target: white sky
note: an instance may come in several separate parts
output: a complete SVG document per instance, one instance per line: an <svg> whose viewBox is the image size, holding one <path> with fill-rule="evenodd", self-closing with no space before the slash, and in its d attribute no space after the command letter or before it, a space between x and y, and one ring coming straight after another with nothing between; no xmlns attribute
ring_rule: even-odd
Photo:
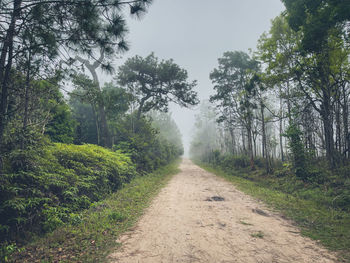
<svg viewBox="0 0 350 263"><path fill-rule="evenodd" d="M131 57L135 55L148 56L152 51L160 59L168 59L173 58L176 63L188 71L190 80L196 79L198 83L197 91L201 100L208 99L213 92L209 74L217 65L217 60L226 51L240 50L246 52L250 49L255 49L258 39L262 33L270 29L270 21L284 10L283 4L278 0L172 0L155 0L148 12L140 21L132 19L128 21L129 33L127 38L130 43L130 49L116 65L121 65L127 57ZM171 107L172 115L182 133L186 152L190 144L194 121L195 110L183 109L175 105Z"/></svg>

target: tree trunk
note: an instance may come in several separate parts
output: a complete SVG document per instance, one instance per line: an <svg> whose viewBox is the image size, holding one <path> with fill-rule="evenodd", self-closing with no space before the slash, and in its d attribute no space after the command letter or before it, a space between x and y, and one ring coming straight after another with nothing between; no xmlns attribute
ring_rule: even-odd
<svg viewBox="0 0 350 263"><path fill-rule="evenodd" d="M250 159L250 164L251 170L255 170L254 159L253 151L252 136L252 128L251 119L249 119L248 122L247 128L248 144L248 148Z"/></svg>
<svg viewBox="0 0 350 263"><path fill-rule="evenodd" d="M112 140L107 121L103 99L104 98L99 98L101 99L97 102L98 104L99 125L100 131L98 134L100 137L98 140L102 146L110 148L112 148ZM97 60L92 64L88 61L78 56L75 58L84 64L88 69L92 75L93 79L99 90L101 93L101 90L96 70L101 63L104 58L104 52L105 51L101 50L101 55L99 59Z"/></svg>
<svg viewBox="0 0 350 263"><path fill-rule="evenodd" d="M245 142L245 138L243 129L241 129L242 143L243 150L242 148L243 155L244 154L246 154L247 153L246 148Z"/></svg>
<svg viewBox="0 0 350 263"><path fill-rule="evenodd" d="M333 127L333 123L331 113L330 97L325 94L324 95L323 102L321 108L322 108L321 113L323 123L324 127L324 136L325 142L326 156L329 163L332 168L334 168L336 164L335 165L334 154L334 148Z"/></svg>
<svg viewBox="0 0 350 263"><path fill-rule="evenodd" d="M339 152L343 151L342 150L341 130L341 124L340 107L340 103L337 102L335 106L335 112L336 130L336 150Z"/></svg>
<svg viewBox="0 0 350 263"><path fill-rule="evenodd" d="M284 156L283 143L283 127L282 118L280 118L279 123L279 133L280 147L281 161L284 162L285 160Z"/></svg>
<svg viewBox="0 0 350 263"><path fill-rule="evenodd" d="M108 126L107 120L103 103L99 103L98 108L100 120L100 127L102 135L100 141L102 146L110 148L112 148L112 142L111 137Z"/></svg>
<svg viewBox="0 0 350 263"><path fill-rule="evenodd" d="M100 121L98 119L99 115L98 117L97 111L94 105L91 105L92 110L95 121L96 129L97 145L101 145L100 138L101 140L100 131Z"/></svg>
<svg viewBox="0 0 350 263"><path fill-rule="evenodd" d="M26 81L25 88L25 97L24 110L23 125L23 129L25 130L27 126L28 120L28 115L29 99L30 81L31 60L31 58L30 51L29 51L27 67Z"/></svg>
<svg viewBox="0 0 350 263"><path fill-rule="evenodd" d="M343 128L344 152L343 150L344 156L345 158L349 156L350 144L349 136L348 117L348 104L347 97L346 93L345 86L343 86L343 99L342 110L343 124Z"/></svg>
<svg viewBox="0 0 350 263"><path fill-rule="evenodd" d="M234 130L231 128L229 128L230 135L231 139L231 152L234 156L236 152L235 151L236 144L235 141Z"/></svg>
<svg viewBox="0 0 350 263"><path fill-rule="evenodd" d="M265 125L264 110L264 106L262 102L261 105L261 112L262 128L262 154L263 158L266 158L266 130Z"/></svg>
<svg viewBox="0 0 350 263"><path fill-rule="evenodd" d="M256 158L257 154L256 138L256 136L253 136L253 142L254 154L254 158Z"/></svg>
<svg viewBox="0 0 350 263"><path fill-rule="evenodd" d="M3 155L2 145L6 122L6 118L8 103L8 96L9 80L12 67L13 51L13 41L15 34L15 27L17 19L20 13L20 7L23 0L14 0L13 11L10 24L8 29L6 35L2 48L0 59L0 83L1 87L0 112L0 175L2 171L2 161ZM6 60L7 56L7 64L5 67Z"/></svg>
<svg viewBox="0 0 350 263"><path fill-rule="evenodd" d="M29 115L28 111L29 105L29 99L30 81L30 76L31 62L31 58L29 54L28 61L27 69L25 86L24 103L24 108L23 127L23 132L25 133L27 128ZM21 139L21 149L24 149L25 144L25 140L23 136Z"/></svg>
<svg viewBox="0 0 350 263"><path fill-rule="evenodd" d="M265 163L266 173L270 173L271 172L271 168L269 155L267 151L267 144L266 133L266 129L264 113L264 109L265 107L263 103L261 101L261 105L260 110L261 110L262 128L262 152L263 156L265 159Z"/></svg>
<svg viewBox="0 0 350 263"><path fill-rule="evenodd" d="M283 110L283 101L281 97L280 99L280 108L279 125L279 133L280 147L281 161L284 162L284 158L283 143ZM279 92L281 95L281 88L279 88ZM289 97L288 98L288 107L290 107L289 104ZM289 93L288 95L289 96Z"/></svg>
<svg viewBox="0 0 350 263"><path fill-rule="evenodd" d="M288 118L291 123L291 110L290 95L290 87L289 80L287 80L287 101L288 117Z"/></svg>

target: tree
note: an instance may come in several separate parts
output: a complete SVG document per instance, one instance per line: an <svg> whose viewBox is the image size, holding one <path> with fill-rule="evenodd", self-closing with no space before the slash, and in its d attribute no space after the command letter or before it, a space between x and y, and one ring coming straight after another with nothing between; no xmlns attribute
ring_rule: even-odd
<svg viewBox="0 0 350 263"><path fill-rule="evenodd" d="M95 143L107 147L112 147L115 134L113 131L113 127L119 116L128 110L128 103L131 99L131 95L126 93L124 89L116 87L111 83L106 83L102 89L96 85L97 82L90 79L84 74L74 75L73 84L75 88L70 94L70 102L75 117L78 122L78 142L84 142ZM83 133L90 134L86 137ZM106 136L106 129L108 133Z"/></svg>
<svg viewBox="0 0 350 263"><path fill-rule="evenodd" d="M312 137L316 125L311 125L310 117L317 115L321 116L323 131L320 135L330 166L335 166L335 157L336 153L334 135L334 126L336 127L337 137L340 138L341 129L340 126L340 112L338 109L336 125L334 125L334 116L336 108L342 108L344 127L344 141L348 142L347 136L348 130L347 117L343 116L347 113L347 97L346 84L348 77L349 67L349 63L348 59L349 49L341 36L338 29L329 29L327 32L327 39L323 44L322 50L314 51L306 51L302 44L302 34L292 30L284 17L280 16L273 21L269 35L263 35L259 42L258 49L259 58L267 65L267 74L271 82L278 87L281 87L279 97L287 100L288 117L291 126L292 110L291 104L295 105L301 121L306 119L310 119L304 122L304 134L306 138L309 150L315 148Z"/></svg>
<svg viewBox="0 0 350 263"><path fill-rule="evenodd" d="M105 55L105 51L102 49L100 53L100 57L94 63L90 63L89 60L83 58L79 56L76 56L76 59L84 65L89 71L92 76L93 84L95 88L94 90L95 96L95 100L92 102L95 104L98 114L96 114L96 119L98 123L99 133L99 145L110 148L112 147L112 139L108 125L107 120L105 107L103 98L101 93L101 89L98 77L96 70L102 65ZM88 85L86 88L83 84L81 87L83 90L84 88L91 89Z"/></svg>
<svg viewBox="0 0 350 263"><path fill-rule="evenodd" d="M212 80L216 94L210 97L210 101L218 103L217 107L223 109L223 114L219 117L219 121L232 120L246 129L248 140L248 155L250 156L251 164L251 168L254 169L253 136L252 132L253 126L253 109L255 108L254 97L256 93L254 85L251 85L251 80L259 69L257 61L249 57L249 55L243 52L236 51L234 52L225 52L222 58L219 59L219 67L210 74L210 79ZM227 115L226 112L232 112L233 114Z"/></svg>
<svg viewBox="0 0 350 263"><path fill-rule="evenodd" d="M286 7L288 12L288 21L292 29L303 32L303 47L308 51L322 52L322 50L327 43L329 32L335 27L346 27L346 22L350 20L350 2L341 0L282 0Z"/></svg>
<svg viewBox="0 0 350 263"><path fill-rule="evenodd" d="M163 60L159 62L153 53L145 58L138 56L129 59L119 68L119 72L116 78L117 82L131 93L138 104L137 119L140 119L142 113L148 112L151 110L168 111L169 102L173 102L182 106L187 107L198 104L197 93L193 89L196 85L196 81L188 82L188 76L187 71L181 68L171 60Z"/></svg>
<svg viewBox="0 0 350 263"><path fill-rule="evenodd" d="M215 108L207 101L202 101L199 107L199 112L196 116L195 127L195 132L191 143L190 150L191 157L198 158L204 161L208 162L212 152L218 148L217 139L218 135L217 128L216 115Z"/></svg>
<svg viewBox="0 0 350 263"><path fill-rule="evenodd" d="M48 135L53 141L70 142L72 141L74 126L69 109L59 89L58 80L54 78L47 80L35 80L31 79L30 84L30 90L25 90L21 89L22 85L27 81L25 76L17 71L11 79L13 89L9 100L8 113L8 118L2 145L2 151L1 153L3 157L11 151L19 149L24 150L41 143L39 141L43 139L44 134ZM24 126L24 118L26 123Z"/></svg>
<svg viewBox="0 0 350 263"><path fill-rule="evenodd" d="M10 111L8 111L10 96L12 92L11 78L13 73L24 68L28 79L22 88L27 90L31 88L29 84L31 79L50 79L66 65L62 60L70 64L69 57L76 53L85 54L93 56L93 49L103 50L108 55L114 54L116 46L121 47L127 46L123 38L126 32L125 22L122 14L124 6L130 7L130 14L138 15L146 10L151 0L118 1L112 0L80 0L76 1L54 0L43 1L37 0L28 1L15 0L13 1L0 1L1 15L0 40L2 44L0 54L0 148L3 142L4 132L8 123ZM30 70L36 62L36 70ZM25 116L24 121L25 127L27 120ZM1 157L0 159L0 171L1 169ZM2 148L0 152L4 153Z"/></svg>
<svg viewBox="0 0 350 263"><path fill-rule="evenodd" d="M159 135L163 140L167 140L170 143L176 147L179 152L183 153L182 135L181 134L175 122L172 118L170 113L166 113L154 111L151 111L149 114L150 117L152 122L152 126L157 130L159 131Z"/></svg>
<svg viewBox="0 0 350 263"><path fill-rule="evenodd" d="M75 126L76 124L74 120L70 109L66 102L62 98L52 110L51 112L52 116L51 119L46 126L45 134L49 136L52 142L69 143L73 143L75 131Z"/></svg>

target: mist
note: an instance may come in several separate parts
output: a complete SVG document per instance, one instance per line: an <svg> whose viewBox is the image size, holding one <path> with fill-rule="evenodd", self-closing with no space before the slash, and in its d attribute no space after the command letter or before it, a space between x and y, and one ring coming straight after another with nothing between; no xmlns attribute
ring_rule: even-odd
<svg viewBox="0 0 350 263"><path fill-rule="evenodd" d="M126 58L136 55L146 56L153 52L161 59L173 59L179 65L188 71L190 80L198 80L198 85L196 89L201 100L208 99L213 92L212 84L209 78L209 74L217 65L217 60L225 51L236 50L246 51L255 48L257 40L264 31L268 31L270 27L270 21L284 10L283 4L278 0L269 0L263 1L257 0L241 1L223 0L219 2L194 0L190 1L180 0L175 1L167 0L155 0L146 15L140 19L129 19L128 23L129 33L127 37L131 49L123 55L120 59L116 60L116 67L122 64ZM173 104L169 107L173 117L182 133L185 150L187 156L191 139L197 108L186 109Z"/></svg>

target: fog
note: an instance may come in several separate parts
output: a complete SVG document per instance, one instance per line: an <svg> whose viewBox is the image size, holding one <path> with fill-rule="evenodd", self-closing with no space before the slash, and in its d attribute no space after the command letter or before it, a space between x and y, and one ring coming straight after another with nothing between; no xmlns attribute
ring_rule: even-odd
<svg viewBox="0 0 350 263"><path fill-rule="evenodd" d="M218 1L198 0L155 0L146 15L139 20L134 19L128 20L129 33L127 38L131 48L123 57L116 61L116 66L120 65L129 57L136 55L146 56L153 52L160 59L166 59L173 58L176 63L188 71L190 80L196 79L198 83L196 90L201 100L208 99L213 92L209 74L217 65L217 59L222 56L223 52L236 50L247 51L256 47L257 41L261 34L270 29L270 21L284 10L283 4L278 0L222 0ZM171 105L172 115L182 133L186 153L188 153L196 109L182 109L175 105Z"/></svg>

